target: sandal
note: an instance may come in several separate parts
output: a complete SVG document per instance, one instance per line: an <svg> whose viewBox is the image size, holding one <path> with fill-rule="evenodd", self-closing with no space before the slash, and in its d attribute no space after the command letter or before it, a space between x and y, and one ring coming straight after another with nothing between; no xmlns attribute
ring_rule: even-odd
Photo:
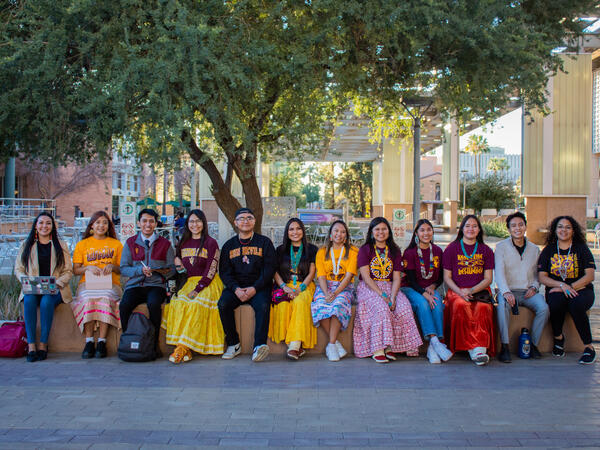
<svg viewBox="0 0 600 450"><path fill-rule="evenodd" d="M177 364L181 363L186 355L186 349L183 345L178 345L173 352L169 357L169 361L175 364Z"/></svg>

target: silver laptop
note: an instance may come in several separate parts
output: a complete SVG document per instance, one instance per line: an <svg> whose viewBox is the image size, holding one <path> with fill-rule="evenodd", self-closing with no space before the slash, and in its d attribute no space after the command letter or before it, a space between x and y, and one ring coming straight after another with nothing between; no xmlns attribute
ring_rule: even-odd
<svg viewBox="0 0 600 450"><path fill-rule="evenodd" d="M44 295L48 294L53 295L58 294L59 289L56 283L56 278L51 276L24 276L21 280L23 292L25 294Z"/></svg>

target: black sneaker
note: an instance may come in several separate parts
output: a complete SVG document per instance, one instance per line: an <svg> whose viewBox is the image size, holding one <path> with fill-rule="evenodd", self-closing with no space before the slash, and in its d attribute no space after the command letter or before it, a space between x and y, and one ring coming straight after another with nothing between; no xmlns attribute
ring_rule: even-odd
<svg viewBox="0 0 600 450"><path fill-rule="evenodd" d="M38 350L37 353L37 359L38 361L42 361L47 359L47 354L48 354L47 350Z"/></svg>
<svg viewBox="0 0 600 450"><path fill-rule="evenodd" d="M554 338L554 343L552 352L553 356L558 357L565 357L564 344L565 341L564 336L560 339L558 339Z"/></svg>
<svg viewBox="0 0 600 450"><path fill-rule="evenodd" d="M507 363L511 363L512 362L510 352L509 345L507 344L503 344L502 343L500 352L498 356L498 360L501 362Z"/></svg>
<svg viewBox="0 0 600 450"><path fill-rule="evenodd" d="M28 362L35 362L38 360L37 353L36 351L29 351L26 356L27 363Z"/></svg>
<svg viewBox="0 0 600 450"><path fill-rule="evenodd" d="M93 341L87 341L85 345L84 349L81 356L84 359L89 359L93 357L95 352L95 346Z"/></svg>
<svg viewBox="0 0 600 450"><path fill-rule="evenodd" d="M595 351L593 348L589 347L585 347L584 351L579 361L580 364L590 364L594 363L596 355Z"/></svg>
<svg viewBox="0 0 600 450"><path fill-rule="evenodd" d="M106 342L104 341L99 341L96 348L95 355L96 358L105 358L107 355Z"/></svg>
<svg viewBox="0 0 600 450"><path fill-rule="evenodd" d="M531 348L531 358L536 359L541 359L542 357L542 355L538 348L534 345L532 343Z"/></svg>

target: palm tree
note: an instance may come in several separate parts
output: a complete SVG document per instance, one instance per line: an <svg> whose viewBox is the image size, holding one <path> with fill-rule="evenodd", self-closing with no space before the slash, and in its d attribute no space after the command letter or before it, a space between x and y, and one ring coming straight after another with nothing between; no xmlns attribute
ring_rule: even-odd
<svg viewBox="0 0 600 450"><path fill-rule="evenodd" d="M478 135L470 135L468 145L466 146L464 151L471 154L475 156L475 166L476 176L479 180L480 176L480 155L483 153L490 153L490 148L487 139L482 136Z"/></svg>
<svg viewBox="0 0 600 450"><path fill-rule="evenodd" d="M493 157L490 161L488 165L487 170L492 171L496 174L499 172L509 171L510 167L510 166L507 161L506 158L499 158Z"/></svg>

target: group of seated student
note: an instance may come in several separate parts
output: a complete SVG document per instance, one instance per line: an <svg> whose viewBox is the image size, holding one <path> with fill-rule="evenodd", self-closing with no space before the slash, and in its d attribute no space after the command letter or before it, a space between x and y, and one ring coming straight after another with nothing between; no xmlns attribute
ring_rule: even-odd
<svg viewBox="0 0 600 450"><path fill-rule="evenodd" d="M242 353L236 326L234 310L246 302L255 310L253 361L262 361L270 354L266 339L287 344L287 358L297 360L317 344L317 327L322 327L328 338L326 357L337 362L349 353L337 338L351 320L353 303L357 305L352 338L355 357L371 357L376 363L389 363L401 353L417 357L423 340L428 341L427 359L434 364L451 359L455 351L466 351L476 365L486 365L496 353L501 362L511 362L508 326L511 311L523 306L533 311L531 356L541 358L538 347L545 324L550 319L554 340L552 355L564 357L565 338L561 330L568 311L585 347L579 363L592 364L596 358L587 313L594 301L593 281L595 265L580 225L569 215L553 219L543 252L525 238L526 217L518 211L505 220L510 236L497 244L495 253L484 243L482 226L476 215L467 215L461 222L456 239L443 250L434 243L434 226L426 219L419 220L404 254L394 241L389 221L377 216L370 223L364 244L359 249L352 245L347 224L340 219L331 223L324 246L319 249L308 242L304 222L294 217L286 223L282 244L275 249L270 239L255 232L255 216L249 208L240 208L234 216L238 233L219 249L217 242L208 235L207 219L202 211L194 208L185 219L182 236L176 247L155 232L159 216L152 209L143 209L138 216L139 234L128 239L124 246L118 241L110 217L102 210L93 215L71 258L66 244L59 239L54 218L44 211L36 219L15 263L16 276L54 276L60 292L52 295L22 295L29 351L27 361L46 360L49 334L56 305L70 302L76 322L86 339L82 358L107 357L106 340L109 326L126 329L130 315L137 306L146 302L153 327L166 329L166 343L176 347L168 359L176 364L192 360L193 352L231 359ZM167 297L165 280L176 272L186 273L187 280L163 307ZM92 275L112 275L112 289L86 289L85 277ZM497 318L501 347L497 352L492 284L494 273L497 286ZM68 283L74 274L81 276L74 300ZM36 346L37 311L40 307L41 342ZM443 300L439 289L444 282L448 290ZM120 275L128 277L122 293ZM539 292L540 283L545 285L545 299ZM157 332L156 350L160 354ZM98 327L98 341L93 340Z"/></svg>

